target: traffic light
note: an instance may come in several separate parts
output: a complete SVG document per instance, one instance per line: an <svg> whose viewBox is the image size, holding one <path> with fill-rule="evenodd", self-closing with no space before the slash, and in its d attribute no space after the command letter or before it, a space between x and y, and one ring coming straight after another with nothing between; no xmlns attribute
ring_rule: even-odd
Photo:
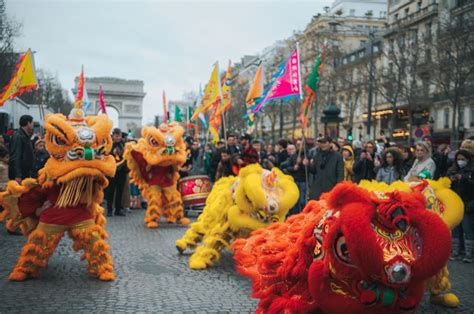
<svg viewBox="0 0 474 314"><path fill-rule="evenodd" d="M347 140L350 142L354 141L353 140L352 129L350 129L349 131L348 129Z"/></svg>

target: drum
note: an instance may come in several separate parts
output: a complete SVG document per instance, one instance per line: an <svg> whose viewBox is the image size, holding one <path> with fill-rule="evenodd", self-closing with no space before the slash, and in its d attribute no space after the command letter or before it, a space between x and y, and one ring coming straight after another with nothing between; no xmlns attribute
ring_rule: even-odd
<svg viewBox="0 0 474 314"><path fill-rule="evenodd" d="M183 204L185 208L194 208L199 207L204 208L206 200L211 190L211 182L209 177L205 175L197 175L195 176L191 176L185 177L180 179L178 183L179 190L182 196Z"/></svg>

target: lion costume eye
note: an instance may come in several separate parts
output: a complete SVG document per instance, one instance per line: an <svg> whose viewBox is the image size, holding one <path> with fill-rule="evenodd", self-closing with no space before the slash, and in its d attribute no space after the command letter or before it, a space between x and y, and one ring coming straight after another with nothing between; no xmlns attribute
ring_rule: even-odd
<svg viewBox="0 0 474 314"><path fill-rule="evenodd" d="M148 141L151 146L154 147L158 147L159 145L159 144L156 140L155 138L151 137L150 137Z"/></svg>
<svg viewBox="0 0 474 314"><path fill-rule="evenodd" d="M59 146L63 146L66 145L66 141L65 141L62 139L53 134L51 136L51 143L52 141L55 145Z"/></svg>
<svg viewBox="0 0 474 314"><path fill-rule="evenodd" d="M335 254L338 259L342 262L346 264L352 265L352 261L350 256L349 254L348 247L346 241L345 236L341 235L339 235L335 242Z"/></svg>

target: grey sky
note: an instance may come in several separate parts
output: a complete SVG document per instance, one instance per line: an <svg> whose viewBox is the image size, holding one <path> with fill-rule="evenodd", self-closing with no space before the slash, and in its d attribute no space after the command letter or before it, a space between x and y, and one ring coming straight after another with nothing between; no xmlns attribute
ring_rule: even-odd
<svg viewBox="0 0 474 314"><path fill-rule="evenodd" d="M19 49L31 48L37 52L35 56L36 66L57 74L63 86L69 90L73 87L74 77L78 75L83 63L86 77L105 76L144 80L147 95L144 100L144 123L151 121L154 114L162 113L161 96L164 89L168 99L180 99L184 91L198 90L199 83L206 84L214 62L218 59L221 69L225 68L229 59L237 63L243 55L258 53L276 41L290 36L294 30L302 30L314 15L322 11L323 7L330 4L333 0L303 1L151 1L121 1L103 0L89 1L67 0L6 0L7 13L23 24L22 36L16 41Z"/></svg>

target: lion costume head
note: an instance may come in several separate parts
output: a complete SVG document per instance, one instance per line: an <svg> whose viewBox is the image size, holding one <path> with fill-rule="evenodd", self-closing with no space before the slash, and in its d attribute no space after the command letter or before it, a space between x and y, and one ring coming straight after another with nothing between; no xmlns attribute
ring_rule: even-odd
<svg viewBox="0 0 474 314"><path fill-rule="evenodd" d="M135 145L128 142L124 157L127 161L131 174L131 178L141 189L153 185L160 185L159 176L173 175L170 181L177 181L179 177L176 171L170 171L176 169L185 163L187 155L186 150L186 146L183 139L184 130L179 124L174 122L167 124L161 124L159 128L149 127L142 128L141 137Z"/></svg>
<svg viewBox="0 0 474 314"><path fill-rule="evenodd" d="M284 221L289 210L297 202L299 195L299 190L292 177L283 173L275 167L270 171L262 168L259 164L251 164L241 169L237 177L224 177L216 182L208 198L204 209L197 222L193 223L183 237L175 242L179 253L189 248L195 248L199 242L203 243L190 258L189 264L192 269L201 269L209 267L220 258L220 251L226 247L235 239L248 237L251 232L259 228L265 228L272 224Z"/></svg>
<svg viewBox="0 0 474 314"><path fill-rule="evenodd" d="M253 280L253 296L261 299L256 312L314 312L319 311L331 313L396 313L415 310L423 295L425 281L443 268L450 254L450 231L438 215L425 209L425 199L420 192L407 193L398 191L374 194L351 183L341 183L319 201L310 201L301 214L290 217L287 222L255 231L250 238L233 242L238 271Z"/></svg>

